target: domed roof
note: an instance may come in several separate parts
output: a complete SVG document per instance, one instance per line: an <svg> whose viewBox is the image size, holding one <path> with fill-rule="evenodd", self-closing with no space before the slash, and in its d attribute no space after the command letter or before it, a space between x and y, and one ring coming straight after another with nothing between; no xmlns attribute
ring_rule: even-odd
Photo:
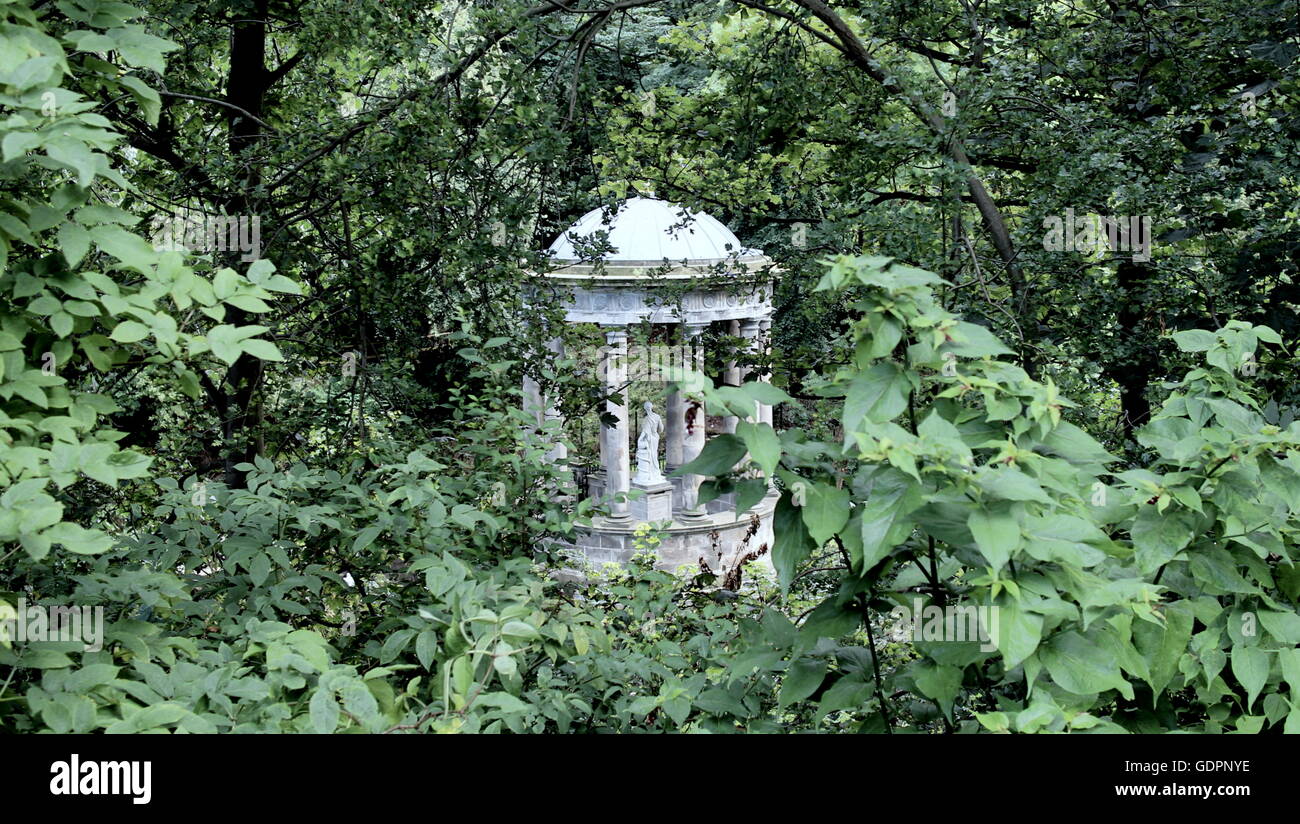
<svg viewBox="0 0 1300 824"><path fill-rule="evenodd" d="M615 248L601 257L607 263L659 263L664 260L709 263L745 256L760 255L760 251L746 249L726 226L708 214L700 212L692 213L682 207L662 200L644 197L633 197L624 202L609 222L605 223L606 209L598 208L587 213L557 238L548 249L557 261L579 261L581 256L575 248L575 241L594 239L597 232L608 231L608 245Z"/></svg>

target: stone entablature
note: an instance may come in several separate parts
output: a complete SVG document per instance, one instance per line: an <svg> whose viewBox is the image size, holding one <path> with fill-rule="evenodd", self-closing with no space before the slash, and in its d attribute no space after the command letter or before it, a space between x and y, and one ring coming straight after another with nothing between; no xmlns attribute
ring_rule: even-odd
<svg viewBox="0 0 1300 824"><path fill-rule="evenodd" d="M653 323L707 323L770 316L772 309L772 288L767 280L742 280L738 276L728 285L708 285L677 295L667 294L645 278L617 281L603 277L574 277L551 274L546 276L564 297L567 322L612 325L635 325L648 320Z"/></svg>

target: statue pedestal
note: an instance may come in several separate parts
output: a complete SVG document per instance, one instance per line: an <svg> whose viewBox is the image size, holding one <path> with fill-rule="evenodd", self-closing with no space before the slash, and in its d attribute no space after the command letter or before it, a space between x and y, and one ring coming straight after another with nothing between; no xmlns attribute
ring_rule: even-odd
<svg viewBox="0 0 1300 824"><path fill-rule="evenodd" d="M630 501L630 511L633 518L638 521L672 521L672 484L667 482L649 485L633 482L631 489L643 493Z"/></svg>

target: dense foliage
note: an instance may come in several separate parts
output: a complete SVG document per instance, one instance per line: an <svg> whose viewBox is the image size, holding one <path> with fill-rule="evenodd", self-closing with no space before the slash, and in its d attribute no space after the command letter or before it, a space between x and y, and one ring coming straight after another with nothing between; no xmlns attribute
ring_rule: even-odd
<svg viewBox="0 0 1300 824"><path fill-rule="evenodd" d="M103 610L103 644L0 637L0 730L22 732L839 732L1300 732L1300 425L1293 410L1300 201L1299 20L1287 3L987 2L756 2L428 3L226 0L211 3L9 0L0 14L0 622L34 607ZM770 569L657 571L653 529L629 569L578 569L557 550L594 509L555 492L565 478L545 456L558 436L590 452L590 431L535 423L520 410L519 379L528 368L575 422L604 401L582 361L535 357L547 320L521 308L521 286L553 236L585 210L638 190L709 210L782 263L773 351L749 364L773 381L723 387L715 362L678 382L716 413L753 417L755 401L777 403L777 427L747 422L713 440L691 469L752 505L771 484L781 490ZM1151 218L1148 256L1095 243L1052 251L1049 219L1069 214ZM915 607L968 608L995 643L918 638L896 618ZM234 225L237 243L213 242L210 226Z"/></svg>

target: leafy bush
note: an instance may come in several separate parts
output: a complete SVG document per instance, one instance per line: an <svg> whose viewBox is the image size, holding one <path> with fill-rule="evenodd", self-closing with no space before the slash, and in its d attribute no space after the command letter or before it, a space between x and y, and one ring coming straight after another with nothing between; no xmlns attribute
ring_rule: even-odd
<svg viewBox="0 0 1300 824"><path fill-rule="evenodd" d="M842 562L838 588L808 619L842 631L898 606L958 604L996 608L996 650L982 651L976 641L917 642L917 657L902 667L825 675L817 656L807 651L817 632L774 668L786 671L787 688L806 695L834 680L821 706L867 708L865 729L889 729L899 713L891 696L908 693L936 702L950 723L957 705L968 704L984 728L996 731L1300 730L1300 621L1293 537L1300 505L1300 426L1269 423L1266 402L1248 379L1258 344L1281 342L1271 329L1233 321L1217 332L1189 331L1174 335L1182 350L1204 354L1205 365L1188 373L1137 438L1157 456L1148 467L1113 469L1114 458L1062 414L1073 404L1000 357L1010 352L984 328L950 316L932 298L937 276L882 258L841 257L830 261L819 289L850 291L861 316L851 324L852 359L819 387L823 396L842 397L843 443L809 442L798 432L782 433L779 478L785 488L776 516L774 558L784 583L829 541ZM746 449L770 471L774 456L745 434L712 444L700 464L735 463ZM735 396L708 389L713 406L747 414Z"/></svg>

